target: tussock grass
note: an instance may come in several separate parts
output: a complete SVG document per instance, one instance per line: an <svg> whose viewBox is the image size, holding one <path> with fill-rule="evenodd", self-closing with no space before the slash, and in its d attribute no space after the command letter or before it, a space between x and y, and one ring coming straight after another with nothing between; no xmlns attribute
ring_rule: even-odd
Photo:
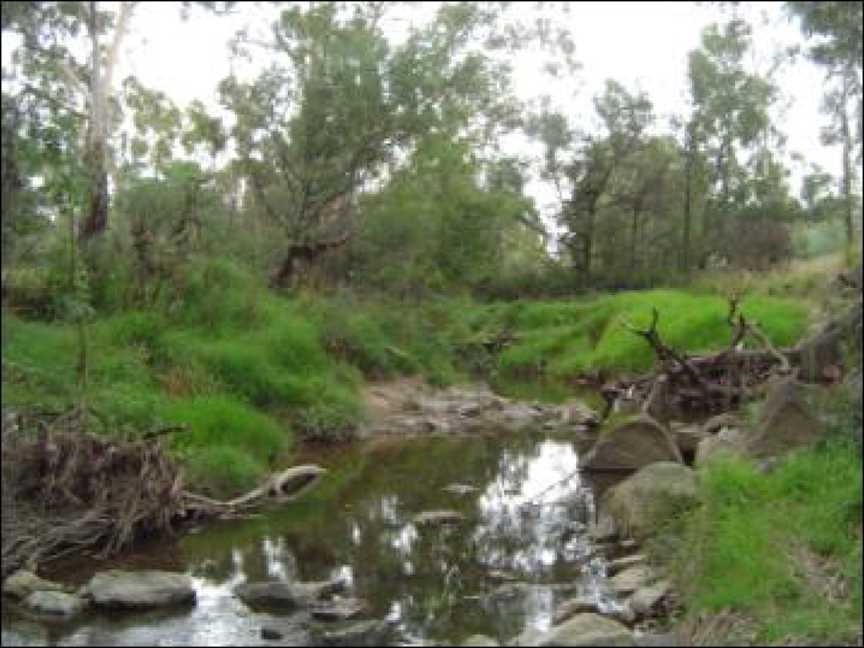
<svg viewBox="0 0 864 648"><path fill-rule="evenodd" d="M860 450L850 438L837 436L817 447L796 452L766 475L747 461L730 457L720 458L699 470L701 507L686 515L678 528L681 537L676 554L667 556L688 604L688 617L732 609L755 621L759 640L768 642L795 637L840 642L854 640L861 627L861 543L862 479Z"/></svg>
<svg viewBox="0 0 864 648"><path fill-rule="evenodd" d="M518 304L508 315L520 338L500 356L500 367L505 371L517 372L525 369L548 372L551 376L563 377L593 370L610 371L641 371L649 369L654 359L652 350L643 339L626 330L623 324L627 322L639 327L648 327L653 306L660 312L658 329L663 340L677 349L691 353L719 350L728 344L731 332L727 322L727 302L719 296L672 290L624 292L574 303L544 302ZM742 303L742 311L757 322L774 344L781 346L793 344L804 331L808 313L807 306L794 300L753 294Z"/></svg>

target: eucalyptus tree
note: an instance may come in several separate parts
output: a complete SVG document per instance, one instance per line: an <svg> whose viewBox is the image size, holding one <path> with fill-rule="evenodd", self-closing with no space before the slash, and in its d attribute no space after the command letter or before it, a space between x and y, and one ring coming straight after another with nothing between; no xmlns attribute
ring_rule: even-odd
<svg viewBox="0 0 864 648"><path fill-rule="evenodd" d="M759 173L758 168L748 170L743 154L758 149L765 151L769 134L778 135L772 125L769 112L778 95L778 89L770 79L747 70L744 61L750 46L750 27L746 22L735 19L722 26L712 25L703 31L700 48L689 53L688 61L688 78L692 112L685 128L685 146L689 170L702 154L709 160L708 193L703 212L702 237L704 244L700 254L703 264L708 253L718 248L724 239L734 235L725 216L735 210L748 195L746 185L753 172ZM692 205L691 186L685 208L685 235L683 243L688 248ZM683 255L685 267L689 266L689 253L686 249Z"/></svg>
<svg viewBox="0 0 864 648"><path fill-rule="evenodd" d="M595 110L601 121L600 133L584 134L562 114L548 111L532 117L528 125L528 133L543 141L545 152L544 176L554 181L562 204L559 219L565 231L560 240L569 252L573 268L579 272L585 282L591 279L598 211L602 200L609 198L608 191L614 174L641 145L644 133L654 119L652 104L645 93L632 93L615 80L607 80L603 93L594 99ZM569 188L569 198L564 197Z"/></svg>
<svg viewBox="0 0 864 648"><path fill-rule="evenodd" d="M302 267L315 262L325 251L346 243L355 229L354 214L357 195L409 156L417 142L429 134L453 138L480 138L490 133L490 123L499 123L514 112L508 109L507 75L495 61L471 47L475 37L488 32L499 14L496 6L477 3L443 3L429 25L412 29L404 43L395 47L386 38L380 23L389 6L382 3L314 3L307 7L293 6L282 11L267 47L275 56L274 63L251 82L244 83L231 76L219 84L223 103L234 115L232 134L251 187L254 202L285 232L286 248L271 279L272 286L290 286L302 276Z"/></svg>
<svg viewBox="0 0 864 648"><path fill-rule="evenodd" d="M857 162L861 164L864 133L864 111L862 105L862 21L864 17L861 2L786 2L788 11L799 18L802 31L811 40L807 52L809 58L825 68L828 87L823 100L823 111L830 116L831 122L822 132L823 142L827 144L839 144L841 148L842 175L840 188L844 201L844 221L846 229L847 242L851 244L856 241L854 219L853 155L857 144ZM853 132L850 116L852 109L857 112L857 132Z"/></svg>

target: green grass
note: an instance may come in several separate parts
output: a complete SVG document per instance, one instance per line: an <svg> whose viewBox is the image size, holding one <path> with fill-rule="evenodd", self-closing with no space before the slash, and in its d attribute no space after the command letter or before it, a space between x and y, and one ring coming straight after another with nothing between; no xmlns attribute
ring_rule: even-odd
<svg viewBox="0 0 864 648"><path fill-rule="evenodd" d="M861 626L861 547L862 473L860 449L849 437L835 437L819 446L793 453L771 473L763 474L747 461L726 456L699 470L701 507L686 515L679 531L682 537L677 555L667 557L683 591L689 617L730 608L755 621L759 640L768 642L790 637L842 642L854 639ZM846 578L850 594L835 600L825 595L823 586L833 577Z"/></svg>
<svg viewBox="0 0 864 648"><path fill-rule="evenodd" d="M506 372L517 373L526 371L564 377L590 371L642 371L650 368L654 360L653 351L645 340L625 328L625 322L641 328L650 325L652 307L657 308L660 315L657 329L663 341L681 351L695 353L722 349L730 340L730 328L727 323L727 304L721 297L673 290L654 290L635 292L624 292L577 302L543 302L515 304L505 316L512 323L519 337L500 357L500 368ZM750 318L756 321L774 344L783 346L793 344L805 330L809 308L794 300L754 294L743 302L742 311Z"/></svg>
<svg viewBox="0 0 864 648"><path fill-rule="evenodd" d="M218 494L224 494L252 487L277 456L291 446L292 434L288 428L271 417L228 395L212 395L176 400L165 405L160 414L165 421L187 424L188 430L172 434L171 444L176 453L185 460L191 479Z"/></svg>

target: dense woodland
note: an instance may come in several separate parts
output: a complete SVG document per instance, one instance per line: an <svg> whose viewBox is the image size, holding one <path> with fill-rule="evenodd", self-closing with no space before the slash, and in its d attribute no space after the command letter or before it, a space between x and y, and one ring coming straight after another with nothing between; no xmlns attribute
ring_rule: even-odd
<svg viewBox="0 0 864 648"><path fill-rule="evenodd" d="M505 394L563 400L576 386L650 370L655 350L632 331L658 313L663 342L684 352L718 351L730 342L730 295L777 347L791 347L804 334L826 297L824 259L840 260L831 269L860 264L862 139L862 3L856 2L786 2L782 10L800 29L800 44L775 53L770 70L753 69L752 30L735 3L716 3L725 19L707 27L686 62L687 99L671 122L656 112L650 94L608 79L588 115L556 109L548 99L517 96L510 63L528 51L540 51L551 83L577 86L579 45L566 28L567 3L442 3L430 20L394 41L385 28L389 14L411 3L284 3L266 41L238 32L225 56L273 61L252 78L229 75L218 84L219 114L198 101L180 106L162 91L116 74L131 25L146 2L3 2L3 47L13 51L2 71L2 167L3 407L125 441L159 435L199 490L214 496L237 495L289 458L300 441L349 439L365 416L359 390L367 381L418 374L436 386L480 378ZM822 122L813 124L841 162L838 178L811 164L800 188L792 185L777 108L785 99L775 73L808 59L824 70ZM244 12L242 2L182 2L175 9L193 34L196 15ZM554 214L543 214L525 188L537 176L555 188ZM541 160L506 151L501 141L518 133L541 148ZM860 538L843 556L860 556ZM860 399L850 412L860 428Z"/></svg>

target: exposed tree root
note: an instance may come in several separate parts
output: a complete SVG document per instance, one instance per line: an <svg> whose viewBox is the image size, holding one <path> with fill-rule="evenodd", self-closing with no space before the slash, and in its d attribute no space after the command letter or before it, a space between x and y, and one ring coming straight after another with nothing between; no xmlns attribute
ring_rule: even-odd
<svg viewBox="0 0 864 648"><path fill-rule="evenodd" d="M190 518L235 516L268 501L287 503L309 488L325 470L316 466L296 466L271 477L263 485L238 498L223 502L184 490L182 471L159 444L158 438L167 428L139 441L123 442L85 432L80 424L85 418L82 412L75 410L60 415L31 412L6 413L3 418L2 441L2 578L23 566L44 563L77 551L96 550L102 558L129 547L136 539L156 534L172 534L179 523Z"/></svg>

